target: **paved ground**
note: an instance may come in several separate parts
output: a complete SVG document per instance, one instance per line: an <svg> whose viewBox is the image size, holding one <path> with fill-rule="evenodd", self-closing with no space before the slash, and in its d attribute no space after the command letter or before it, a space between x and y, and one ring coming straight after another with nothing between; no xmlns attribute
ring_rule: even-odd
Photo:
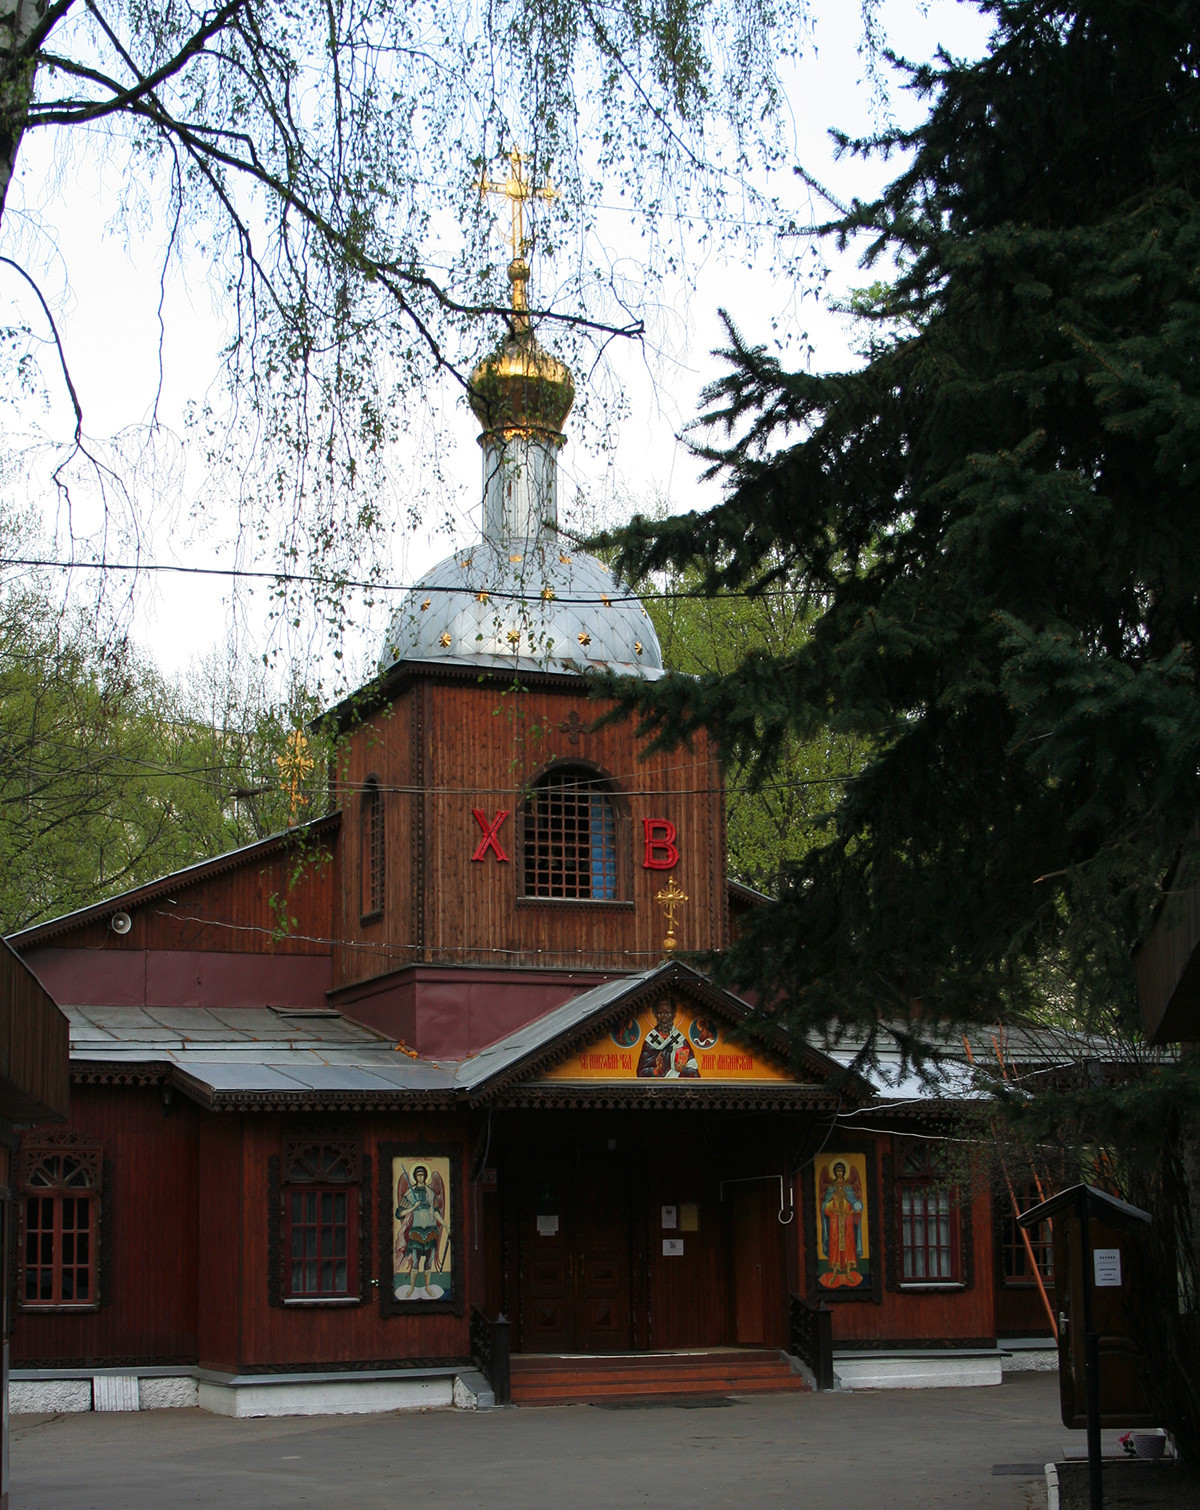
<svg viewBox="0 0 1200 1510"><path fill-rule="evenodd" d="M193 1410L12 1418L11 1510L293 1510L302 1505L329 1510L468 1510L630 1510L634 1507L682 1507L865 1506L872 1510L916 1510L943 1505L965 1510L1032 1510L1046 1505L1044 1479L1029 1472L994 1475L994 1465L1041 1465L1083 1439L1059 1425L1056 1374L1026 1374L992 1388L741 1397L724 1406L627 1408L572 1406L473 1413L450 1412L236 1421Z"/></svg>

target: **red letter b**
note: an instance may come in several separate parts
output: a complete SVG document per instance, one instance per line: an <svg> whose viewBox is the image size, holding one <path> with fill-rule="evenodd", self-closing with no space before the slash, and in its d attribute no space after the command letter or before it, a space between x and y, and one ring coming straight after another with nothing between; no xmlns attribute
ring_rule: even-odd
<svg viewBox="0 0 1200 1510"><path fill-rule="evenodd" d="M649 818L643 820L645 843L643 868L659 870L670 870L679 862L679 851L675 842L677 834L675 825L664 818Z"/></svg>

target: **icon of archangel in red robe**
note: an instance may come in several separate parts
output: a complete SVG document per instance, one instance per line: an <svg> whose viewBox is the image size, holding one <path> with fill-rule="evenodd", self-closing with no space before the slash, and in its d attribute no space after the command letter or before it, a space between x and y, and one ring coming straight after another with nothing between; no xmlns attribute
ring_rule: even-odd
<svg viewBox="0 0 1200 1510"><path fill-rule="evenodd" d="M857 1287L865 1278L859 1268L863 1255L862 1223L864 1206L861 1179L857 1168L837 1159L832 1166L822 1166L818 1186L821 1233L828 1269L819 1276L819 1285L828 1289Z"/></svg>

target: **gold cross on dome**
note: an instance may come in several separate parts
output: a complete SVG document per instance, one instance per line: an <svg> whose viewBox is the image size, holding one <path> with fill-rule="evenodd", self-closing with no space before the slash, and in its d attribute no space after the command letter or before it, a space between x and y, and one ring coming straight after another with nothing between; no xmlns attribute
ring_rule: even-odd
<svg viewBox="0 0 1200 1510"><path fill-rule="evenodd" d="M676 948L675 929L675 916L677 908L688 902L689 898L687 894L677 887L674 876L670 876L666 887L656 894L655 901L663 909L667 922L667 934L663 941L663 949L669 953Z"/></svg>
<svg viewBox="0 0 1200 1510"><path fill-rule="evenodd" d="M294 824L300 806L307 805L308 799L302 790L307 775L313 770L315 762L307 753L308 741L300 730L294 730L286 741L285 754L275 758L280 771L282 791L290 798L289 824Z"/></svg>
<svg viewBox="0 0 1200 1510"><path fill-rule="evenodd" d="M502 195L509 199L511 215L511 246L513 261L521 259L529 246L525 233L525 203L534 199L550 201L557 197L555 190L548 184L538 187L531 184L525 176L525 167L529 159L515 146L506 156L509 166L508 178L500 182L488 178L486 172L481 176L480 187L481 196L492 194Z"/></svg>

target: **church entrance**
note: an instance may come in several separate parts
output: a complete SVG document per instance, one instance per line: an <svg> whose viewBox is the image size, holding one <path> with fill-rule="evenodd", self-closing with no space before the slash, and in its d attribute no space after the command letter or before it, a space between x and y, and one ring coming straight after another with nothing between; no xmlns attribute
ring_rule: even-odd
<svg viewBox="0 0 1200 1510"><path fill-rule="evenodd" d="M520 1221L522 1350L536 1352L621 1352L633 1348L632 1277L633 1260L630 1203L630 1173L626 1159L591 1156L579 1149L574 1159L530 1167L525 1176Z"/></svg>
<svg viewBox="0 0 1200 1510"><path fill-rule="evenodd" d="M786 1127L764 1119L581 1110L573 1114L539 1114L497 1130L498 1204L494 1226L494 1307L513 1318L513 1351L534 1354L655 1352L736 1347L782 1348L786 1341L788 1279L785 1238L779 1177L762 1175Z"/></svg>

